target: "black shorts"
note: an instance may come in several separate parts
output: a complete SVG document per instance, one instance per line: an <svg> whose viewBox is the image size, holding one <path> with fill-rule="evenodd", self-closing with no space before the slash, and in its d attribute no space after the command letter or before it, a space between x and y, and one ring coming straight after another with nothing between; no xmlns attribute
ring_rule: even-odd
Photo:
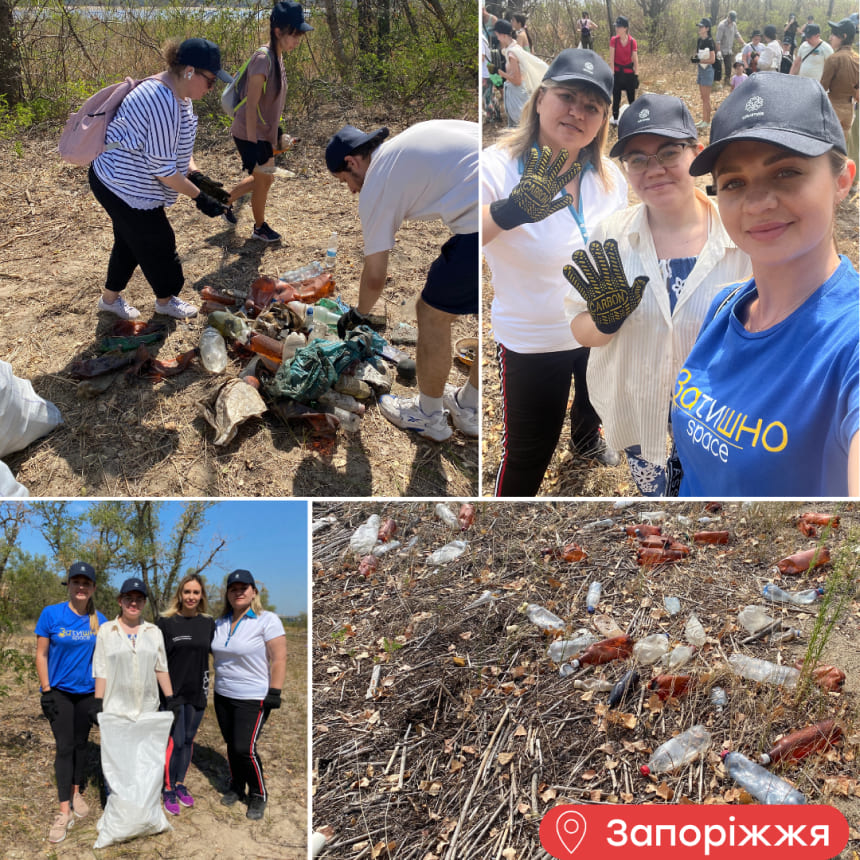
<svg viewBox="0 0 860 860"><path fill-rule="evenodd" d="M431 265L421 297L427 305L444 312L457 315L477 314L479 305L478 297L479 277L479 259L478 232L467 234L455 234L442 246L440 254Z"/></svg>
<svg viewBox="0 0 860 860"><path fill-rule="evenodd" d="M244 166L245 160L256 160L257 156L257 142L251 142L234 136L233 139ZM250 170L248 175L253 175L254 170Z"/></svg>

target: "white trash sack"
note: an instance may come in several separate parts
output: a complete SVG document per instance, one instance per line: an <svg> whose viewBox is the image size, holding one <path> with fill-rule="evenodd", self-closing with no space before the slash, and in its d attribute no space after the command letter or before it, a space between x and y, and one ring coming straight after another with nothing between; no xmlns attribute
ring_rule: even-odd
<svg viewBox="0 0 860 860"><path fill-rule="evenodd" d="M166 749L174 715L169 712L148 712L140 715L137 720L113 714L100 713L99 720L101 735L101 760L104 776L110 790L104 811L96 826L99 836L93 848L103 848L115 843L172 829L165 816L162 805L162 787Z"/></svg>

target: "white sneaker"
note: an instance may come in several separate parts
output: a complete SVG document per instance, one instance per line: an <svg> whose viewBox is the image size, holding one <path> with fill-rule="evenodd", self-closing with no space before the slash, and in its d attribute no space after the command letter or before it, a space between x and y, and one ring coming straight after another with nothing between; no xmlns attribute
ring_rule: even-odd
<svg viewBox="0 0 860 860"><path fill-rule="evenodd" d="M454 385L446 384L443 396L443 403L445 408L449 413L455 427L466 435L473 437L478 437L479 433L478 409L463 406L457 401L456 396L459 389Z"/></svg>
<svg viewBox="0 0 860 860"><path fill-rule="evenodd" d="M613 117L609 119L609 124L612 126L617 126L618 124L618 119Z"/></svg>
<svg viewBox="0 0 860 860"><path fill-rule="evenodd" d="M103 297L100 297L98 304L98 310L108 312L126 320L132 320L137 318L141 315L137 309L125 301L124 297L120 293L112 304L104 301Z"/></svg>
<svg viewBox="0 0 860 860"><path fill-rule="evenodd" d="M444 441L452 436L453 432L447 422L447 414L445 410L436 411L431 415L426 415L420 407L418 395L410 397L402 397L391 395L383 395L378 401L380 411L386 419L400 428L413 431L420 435L438 442Z"/></svg>
<svg viewBox="0 0 860 860"><path fill-rule="evenodd" d="M182 300L176 296L172 296L166 304L159 304L157 300L155 303L155 313L160 314L167 315L177 319L187 319L197 316L198 310L196 307Z"/></svg>

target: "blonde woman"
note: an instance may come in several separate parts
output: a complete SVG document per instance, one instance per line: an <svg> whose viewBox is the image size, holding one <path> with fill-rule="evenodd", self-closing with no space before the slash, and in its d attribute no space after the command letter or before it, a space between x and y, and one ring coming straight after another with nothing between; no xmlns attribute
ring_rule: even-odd
<svg viewBox="0 0 860 860"><path fill-rule="evenodd" d="M62 842L76 817L86 817L89 808L82 795L85 784L86 749L90 726L89 714L93 706L95 687L91 671L97 631L107 618L94 608L95 572L92 566L84 562L75 562L68 569L68 600L43 608L36 625L36 667L41 689L41 710L50 723L56 744L54 766L60 810L49 832L48 841L52 843Z"/></svg>
<svg viewBox="0 0 860 860"><path fill-rule="evenodd" d="M193 573L184 577L179 583L170 606L156 622L163 635L168 666L175 701L180 705L168 744L163 797L165 811L178 816L181 806L190 807L194 805L194 799L185 785L185 778L192 758L193 742L206 708L209 689L209 654L215 627L214 619L208 613L208 605L204 583L199 574Z"/></svg>

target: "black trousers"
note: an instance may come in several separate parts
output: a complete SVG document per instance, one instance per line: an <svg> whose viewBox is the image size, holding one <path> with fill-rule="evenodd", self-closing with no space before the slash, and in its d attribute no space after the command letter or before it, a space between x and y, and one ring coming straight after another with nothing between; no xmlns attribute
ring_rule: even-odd
<svg viewBox="0 0 860 860"><path fill-rule="evenodd" d="M503 421L502 456L495 488L495 496L535 496L539 488L559 440L565 417L572 378L574 383L574 396L570 412L572 446L578 451L586 451L594 447L599 438L600 419L588 398L586 375L589 350L583 347L559 352L531 354L516 353L499 344L497 352L500 373Z"/></svg>
<svg viewBox="0 0 860 860"><path fill-rule="evenodd" d="M268 710L264 709L261 700L238 700L214 693L214 705L216 716L222 736L227 746L228 759L231 775L231 788L241 795L252 797L257 796L267 801L267 794L264 781L262 763L257 752L256 745L260 732L268 717Z"/></svg>
<svg viewBox="0 0 860 860"><path fill-rule="evenodd" d="M94 697L92 693L76 694L63 691L57 688L52 688L59 715L50 723L55 740L56 750L54 766L59 802L69 802L72 798L72 786L77 785L83 790L85 783L86 750L90 728L89 713Z"/></svg>
<svg viewBox="0 0 860 860"><path fill-rule="evenodd" d="M184 275L176 247L175 235L167 217L164 207L142 210L131 207L104 185L90 166L89 171L89 183L95 197L110 217L113 225L114 241L108 266L105 289L120 293L128 284L136 267L140 266L141 270L157 297L162 299L179 295L184 283Z"/></svg>
<svg viewBox="0 0 860 860"><path fill-rule="evenodd" d="M624 71L615 71L613 81L612 117L616 119L618 118L622 93L626 93L629 105L636 99L636 77L632 71L628 72Z"/></svg>

